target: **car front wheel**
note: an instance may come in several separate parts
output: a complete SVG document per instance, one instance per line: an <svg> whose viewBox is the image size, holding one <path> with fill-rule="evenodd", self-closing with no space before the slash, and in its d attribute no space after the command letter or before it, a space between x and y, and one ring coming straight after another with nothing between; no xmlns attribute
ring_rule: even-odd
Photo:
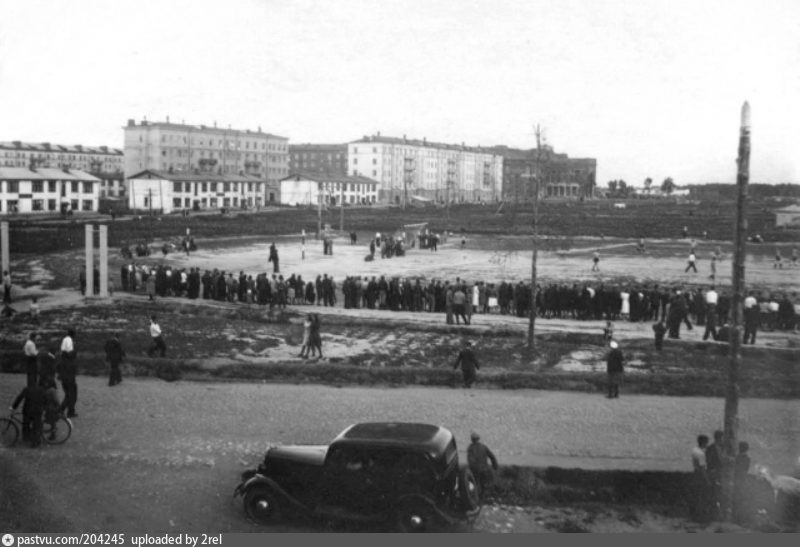
<svg viewBox="0 0 800 547"><path fill-rule="evenodd" d="M438 520L437 514L432 502L421 496L420 498L410 499L401 503L395 514L395 520L398 531L406 533L424 533L434 531Z"/></svg>
<svg viewBox="0 0 800 547"><path fill-rule="evenodd" d="M279 499L271 489L265 486L256 485L250 488L245 494L243 503L246 514L253 520L261 524L272 524L279 520L281 513Z"/></svg>

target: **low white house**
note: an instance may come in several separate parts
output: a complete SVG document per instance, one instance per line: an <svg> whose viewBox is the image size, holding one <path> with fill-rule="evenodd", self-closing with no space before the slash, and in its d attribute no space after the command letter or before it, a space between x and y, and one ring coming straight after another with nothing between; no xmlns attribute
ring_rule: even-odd
<svg viewBox="0 0 800 547"><path fill-rule="evenodd" d="M100 179L79 170L44 168L31 169L19 167L0 167L0 214L64 212L71 211L77 212L82 211L97 212L100 184Z"/></svg>
<svg viewBox="0 0 800 547"><path fill-rule="evenodd" d="M280 203L293 206L300 205L316 205L320 203L320 196L324 205L339 205L342 199L345 204L356 205L367 205L376 203L378 197L379 183L372 179L361 176L350 176L334 174L308 173L296 173L280 180Z"/></svg>
<svg viewBox="0 0 800 547"><path fill-rule="evenodd" d="M774 212L776 216L776 227L789 226L800 226L800 205L790 205L790 206L775 210Z"/></svg>
<svg viewBox="0 0 800 547"><path fill-rule="evenodd" d="M156 211L168 214L174 211L228 208L240 209L265 206L266 181L257 177L248 175L220 174L200 171L194 172L170 172L146 170L129 177L126 183L126 195L129 209L147 211Z"/></svg>

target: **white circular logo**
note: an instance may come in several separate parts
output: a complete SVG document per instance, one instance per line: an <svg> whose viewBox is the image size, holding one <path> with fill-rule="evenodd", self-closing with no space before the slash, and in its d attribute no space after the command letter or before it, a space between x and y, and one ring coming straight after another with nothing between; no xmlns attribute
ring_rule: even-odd
<svg viewBox="0 0 800 547"><path fill-rule="evenodd" d="M14 536L10 534L4 534L2 537L2 543L5 547L9 547L13 545L14 543Z"/></svg>

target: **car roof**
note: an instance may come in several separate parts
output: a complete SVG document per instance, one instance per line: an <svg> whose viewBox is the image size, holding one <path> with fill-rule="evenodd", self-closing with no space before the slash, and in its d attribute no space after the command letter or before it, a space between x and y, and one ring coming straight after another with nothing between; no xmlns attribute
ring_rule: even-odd
<svg viewBox="0 0 800 547"><path fill-rule="evenodd" d="M428 424L396 422L373 422L354 424L347 428L335 438L332 444L375 445L420 449L435 455L443 453L453 436L450 431L442 427Z"/></svg>

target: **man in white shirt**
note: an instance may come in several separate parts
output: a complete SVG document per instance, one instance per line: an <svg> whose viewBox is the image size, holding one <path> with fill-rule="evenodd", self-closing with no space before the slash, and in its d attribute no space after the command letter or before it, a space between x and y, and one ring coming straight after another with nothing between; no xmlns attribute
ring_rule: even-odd
<svg viewBox="0 0 800 547"><path fill-rule="evenodd" d="M26 363L27 381L27 387L32 388L36 386L38 378L37 355L38 353L35 342L37 337L37 332L31 332L28 339L25 343L23 349Z"/></svg>
<svg viewBox="0 0 800 547"><path fill-rule="evenodd" d="M706 313L706 322L705 331L703 335L703 340L707 340L710 335L715 340L717 340L717 310L718 294L713 286L705 293Z"/></svg>
<svg viewBox="0 0 800 547"><path fill-rule="evenodd" d="M702 522L708 522L711 518L711 486L707 472L706 453L706 449L710 438L704 434L697 437L697 446L693 447L691 451L691 457L693 468L693 494L690 498L691 511L692 517L695 521Z"/></svg>
<svg viewBox="0 0 800 547"><path fill-rule="evenodd" d="M692 251L689 256L688 261L687 268L686 266L685 273L686 273L691 269L695 273L697 273L697 269L695 264L696 262L696 256L694 252L695 251Z"/></svg>
<svg viewBox="0 0 800 547"><path fill-rule="evenodd" d="M752 290L745 299L744 302L744 338L743 343L753 345L755 342L756 333L759 321L760 311L757 300Z"/></svg>
<svg viewBox="0 0 800 547"><path fill-rule="evenodd" d="M160 356L165 358L166 349L167 349L163 338L161 329L157 322L156 315L151 315L150 334L153 344L149 349L147 353L151 358L155 353L156 351L160 351Z"/></svg>
<svg viewBox="0 0 800 547"><path fill-rule="evenodd" d="M66 411L68 417L72 418L77 416L75 409L75 405L77 401L77 389L76 376L77 372L76 355L74 344L75 331L71 328L67 330L67 334L62 340L60 351L60 361L57 367L58 374L61 381L64 392L64 398L60 408L61 412Z"/></svg>

